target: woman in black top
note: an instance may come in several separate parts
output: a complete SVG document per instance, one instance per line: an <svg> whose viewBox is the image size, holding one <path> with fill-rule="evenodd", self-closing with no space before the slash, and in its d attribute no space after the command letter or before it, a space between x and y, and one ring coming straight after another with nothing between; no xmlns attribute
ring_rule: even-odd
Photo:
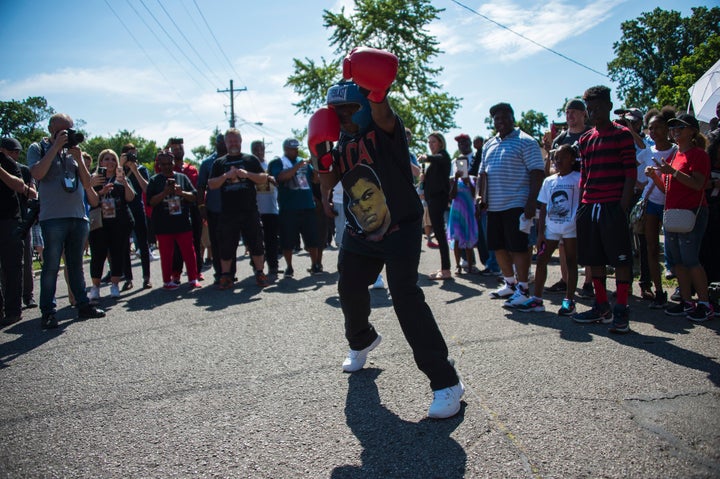
<svg viewBox="0 0 720 479"><path fill-rule="evenodd" d="M102 226L90 231L89 238L91 257L90 269L92 285L89 297L90 301L96 301L100 298L99 289L105 261L109 257L111 277L110 297L116 298L120 296L119 283L123 270L125 254L129 254L129 236L133 226L133 218L128 205L135 197L135 192L126 177L122 168L118 168L118 155L112 149L107 149L100 152L96 171L91 178L92 185L98 193L100 204L90 210L101 210Z"/></svg>
<svg viewBox="0 0 720 479"><path fill-rule="evenodd" d="M452 278L449 248L445 228L444 214L449 204L450 182L451 159L446 149L446 143L443 135L435 130L428 137L428 145L431 155L422 155L417 159L422 162L428 162L430 166L426 168L424 180L424 194L428 207L428 212L436 240L438 244L441 258L441 269L430 274L429 278L433 280L444 280Z"/></svg>

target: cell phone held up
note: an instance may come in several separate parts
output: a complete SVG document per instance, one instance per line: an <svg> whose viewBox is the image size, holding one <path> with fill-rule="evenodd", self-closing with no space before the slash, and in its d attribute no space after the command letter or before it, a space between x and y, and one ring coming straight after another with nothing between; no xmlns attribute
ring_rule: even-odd
<svg viewBox="0 0 720 479"><path fill-rule="evenodd" d="M462 173L462 178L467 178L468 176L468 161L467 157L460 157L456 159L456 170Z"/></svg>

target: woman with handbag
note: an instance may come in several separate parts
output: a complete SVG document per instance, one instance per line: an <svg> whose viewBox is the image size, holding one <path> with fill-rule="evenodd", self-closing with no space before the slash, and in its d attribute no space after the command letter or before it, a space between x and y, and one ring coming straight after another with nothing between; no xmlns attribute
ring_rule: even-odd
<svg viewBox="0 0 720 479"><path fill-rule="evenodd" d="M680 287L681 301L666 308L665 313L672 316L685 316L692 321L701 322L711 319L714 314L709 302L707 277L704 269L699 261L699 251L708 220L708 212L705 190L710 174L710 159L704 149L706 141L704 136L699 132L699 122L690 114L682 114L668 121L671 136L678 146L678 153L667 161L661 161L657 167L649 167L645 172L666 195L665 210L663 220L665 240L665 249L671 260ZM697 304L691 303L691 293L693 287L699 296Z"/></svg>
<svg viewBox="0 0 720 479"><path fill-rule="evenodd" d="M665 192L653 182L647 181L638 204L644 203L644 211L640 227L646 238L648 267L650 274L650 278L655 287L655 293L649 307L653 309L664 309L667 304L667 292L663 291L660 257L660 243L659 239L665 201ZM640 151L637 155L638 163L642 166L643 176L645 169L657 167L663 162L672 163L672 159L676 153L678 147L670 141L667 121L675 117L675 110L670 107L664 107L661 112L655 111L648 120L649 135L655 144ZM642 180L638 171L638 181Z"/></svg>
<svg viewBox="0 0 720 479"><path fill-rule="evenodd" d="M99 197L99 205L90 209L89 216L91 221L89 239L91 255L90 269L92 285L88 298L92 301L98 301L100 297L100 286L105 260L109 257L111 277L110 296L117 299L120 295L119 282L123 274L125 254L129 254L129 239L134 221L128 205L135 197L135 192L128 182L122 168L118 168L118 156L112 149L105 149L98 156L98 166L91 178L91 182Z"/></svg>

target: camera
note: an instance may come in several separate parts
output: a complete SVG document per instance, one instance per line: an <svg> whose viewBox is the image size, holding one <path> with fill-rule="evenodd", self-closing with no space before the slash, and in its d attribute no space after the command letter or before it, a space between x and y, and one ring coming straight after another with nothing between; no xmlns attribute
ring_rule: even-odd
<svg viewBox="0 0 720 479"><path fill-rule="evenodd" d="M169 140L169 144L172 145L181 145L184 143L183 138L179 138L175 137Z"/></svg>
<svg viewBox="0 0 720 479"><path fill-rule="evenodd" d="M26 238L30 229L36 222L39 216L40 206L38 199L28 199L25 210L19 223L14 232L16 238L21 239Z"/></svg>
<svg viewBox="0 0 720 479"><path fill-rule="evenodd" d="M131 152L127 152L126 155L126 161L135 162L137 161L137 156L136 154Z"/></svg>
<svg viewBox="0 0 720 479"><path fill-rule="evenodd" d="M65 146L67 148L72 148L83 142L85 138L83 134L71 128L67 128L67 142Z"/></svg>

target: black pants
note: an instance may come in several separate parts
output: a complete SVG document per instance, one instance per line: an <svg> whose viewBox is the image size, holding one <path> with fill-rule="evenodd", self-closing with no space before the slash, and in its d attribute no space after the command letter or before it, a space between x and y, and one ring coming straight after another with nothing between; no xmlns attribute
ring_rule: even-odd
<svg viewBox="0 0 720 479"><path fill-rule="evenodd" d="M449 270L451 267L449 248L445 227L445 221L444 214L448 207L448 197L439 197L437 198L426 198L429 216L435 236L436 241L439 246L439 250L441 258L441 270Z"/></svg>
<svg viewBox="0 0 720 479"><path fill-rule="evenodd" d="M263 238L265 253L265 259L268 266L269 270L278 270L279 236L279 214L262 214L261 219L263 226Z"/></svg>
<svg viewBox="0 0 720 479"><path fill-rule="evenodd" d="M24 240L23 265L23 283L22 296L23 302L27 305L32 300L34 300L34 280L32 258L33 260L33 248L31 236L31 232L29 231Z"/></svg>
<svg viewBox="0 0 720 479"><path fill-rule="evenodd" d="M208 231L210 240L213 259L214 280L219 280L222 270L220 260L220 237L219 233L220 217L220 213L207 210ZM231 272L234 278L235 276L237 266L235 260L231 264Z"/></svg>
<svg viewBox="0 0 720 479"><path fill-rule="evenodd" d="M196 204L192 203L189 207L190 217L192 226L193 246L195 250L198 274L202 271L203 261L202 255L200 254L201 250L202 226L203 228L202 219L199 210ZM173 273L182 273L183 267L183 258L177 245L176 244L173 259Z"/></svg>
<svg viewBox="0 0 720 479"><path fill-rule="evenodd" d="M134 223L133 230L135 234L136 246L140 252L141 266L142 264L143 279L150 279L150 255L148 237L148 227L143 204L134 202L130 204L130 209L134 219ZM130 254L128 248L128 253L125 258L124 268L124 276L126 281L131 281L133 277Z"/></svg>
<svg viewBox="0 0 720 479"><path fill-rule="evenodd" d="M105 260L109 257L111 276L122 276L125 263L125 258L129 253L129 236L132 229L131 223L114 221L113 222L103 219L103 226L89 233L89 241L91 254L90 271L91 278L100 279L102 276Z"/></svg>
<svg viewBox="0 0 720 479"><path fill-rule="evenodd" d="M345 232L338 260L338 288L342 310L345 318L345 334L351 349L360 350L370 345L377 337L377 333L369 321L370 311L370 293L367 287L374 283L384 264L394 308L404 335L413 352L414 359L418 367L430 380L431 389L438 390L458 384L458 377L453 366L449 363L447 346L422 291L417 285L420 254L421 226L419 222L401 225L400 230L391 233L381 241L372 243L359 240Z"/></svg>
<svg viewBox="0 0 720 479"><path fill-rule="evenodd" d="M2 288L0 288L0 314L4 313L6 317L20 316L22 308L23 274L23 259L24 241L15 237L14 232L20 221L14 219L2 219L0 222L0 254L0 271Z"/></svg>

